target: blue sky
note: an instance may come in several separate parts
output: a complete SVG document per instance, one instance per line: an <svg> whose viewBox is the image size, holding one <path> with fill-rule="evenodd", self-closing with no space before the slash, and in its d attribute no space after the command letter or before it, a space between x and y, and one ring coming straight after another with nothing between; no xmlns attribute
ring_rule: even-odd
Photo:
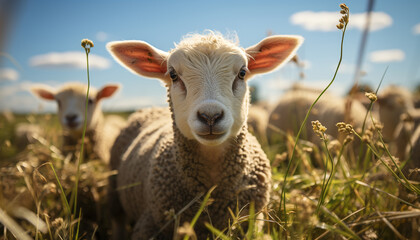
<svg viewBox="0 0 420 240"><path fill-rule="evenodd" d="M224 34L237 33L242 47L247 47L255 44L265 37L268 33L302 35L306 40L297 54L304 63L305 84L323 89L331 79L338 61L341 32L334 27L338 22L341 1L311 1L307 0L285 1L228 1L224 0L204 1L112 1L108 0L76 1L56 1L50 0L36 1L22 0L13 15L8 21L9 31L2 35L4 42L0 64L0 111L7 110L23 112L55 111L55 103L38 100L26 90L32 85L42 83L56 87L71 81L87 82L86 71L83 66L85 60L81 55L85 53L80 44L82 38L92 39L95 45L91 50L91 83L96 89L107 83L120 83L123 88L111 99L104 101L104 110L135 109L152 105L164 105L166 101L166 90L158 80L148 79L132 74L115 62L104 48L107 42L117 40L144 40L162 50L169 51L186 33L201 32L207 29L219 31ZM416 0L376 0L374 7L373 21L367 43L363 67L365 74L360 82L376 87L386 67L389 66L383 85L396 84L413 88L420 83L420 1ZM350 25L346 34L342 67L331 90L338 94L345 94L352 84L353 75L364 24L367 1L355 0L345 2L350 9ZM287 64L283 69L251 79L249 84L258 86L260 97L271 101L278 99L284 90L299 79L299 70L294 64ZM3 55L11 55L17 64ZM51 60L53 52L59 61Z"/></svg>

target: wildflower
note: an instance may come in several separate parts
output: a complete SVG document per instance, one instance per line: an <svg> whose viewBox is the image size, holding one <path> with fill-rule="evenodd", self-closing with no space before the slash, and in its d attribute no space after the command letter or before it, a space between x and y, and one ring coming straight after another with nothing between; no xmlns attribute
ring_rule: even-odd
<svg viewBox="0 0 420 240"><path fill-rule="evenodd" d="M354 130L352 125L351 124L347 124L343 122L340 122L335 125L338 127L338 131L341 132L348 134L348 135L353 133Z"/></svg>
<svg viewBox="0 0 420 240"><path fill-rule="evenodd" d="M325 132L327 129L326 127L321 124L318 120L310 122L312 123L313 131L320 136L321 139L325 139Z"/></svg>
<svg viewBox="0 0 420 240"><path fill-rule="evenodd" d="M88 39L83 39L81 42L81 46L84 48L87 53L91 52L90 51L90 48L94 47L94 45L92 41Z"/></svg>
<svg viewBox="0 0 420 240"><path fill-rule="evenodd" d="M340 8L341 8L340 12L343 16L342 17L339 21L340 23L336 25L338 29L342 29L348 24L349 18L349 8L343 3L344 4L340 4Z"/></svg>
<svg viewBox="0 0 420 240"><path fill-rule="evenodd" d="M365 92L365 96L372 102L373 102L377 101L377 97L376 94L367 92Z"/></svg>

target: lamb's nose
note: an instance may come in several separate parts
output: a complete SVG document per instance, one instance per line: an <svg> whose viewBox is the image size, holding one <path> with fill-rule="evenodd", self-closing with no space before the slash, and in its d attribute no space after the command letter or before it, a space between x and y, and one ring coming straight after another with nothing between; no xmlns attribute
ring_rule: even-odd
<svg viewBox="0 0 420 240"><path fill-rule="evenodd" d="M212 114L204 113L200 113L198 110L197 115L197 119L198 117L199 121L211 127L218 123L223 117L224 116L224 112L222 111L218 113Z"/></svg>
<svg viewBox="0 0 420 240"><path fill-rule="evenodd" d="M65 116L67 122L70 123L76 122L75 121L77 117L77 115L75 114L68 114L67 116L66 114L66 118Z"/></svg>

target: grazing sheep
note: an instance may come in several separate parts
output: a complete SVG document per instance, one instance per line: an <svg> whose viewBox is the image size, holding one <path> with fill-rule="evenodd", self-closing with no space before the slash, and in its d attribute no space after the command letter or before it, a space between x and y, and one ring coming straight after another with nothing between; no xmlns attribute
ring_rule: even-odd
<svg viewBox="0 0 420 240"><path fill-rule="evenodd" d="M383 133L384 140L389 143L390 152L401 160L399 161L404 161L410 158L411 160L407 166L409 167L418 165L419 160L415 158L416 154L413 155L410 151L412 146L415 153L416 151L416 143L417 141L415 132L420 124L420 109L415 109L415 100L413 94L407 89L403 87L391 85L383 90L378 97L380 119L384 126Z"/></svg>
<svg viewBox="0 0 420 240"><path fill-rule="evenodd" d="M58 116L64 131L64 151L67 148L73 148L81 138L83 129L86 100L87 85L79 83L69 83L58 90L54 90L47 86L36 86L31 88L31 91L37 96L43 99L56 101L58 105ZM123 119L116 116L112 116L104 118L100 104L102 99L110 97L114 94L120 85L110 84L105 86L100 90L90 89L88 102L86 135L88 142L92 145L93 151L99 158L106 162L109 162L110 152L113 142L118 135L120 131L125 125Z"/></svg>
<svg viewBox="0 0 420 240"><path fill-rule="evenodd" d="M407 146L406 151L406 155L410 157L410 162L408 162L409 169L420 168L420 125L418 125L415 130L410 140L410 144Z"/></svg>
<svg viewBox="0 0 420 240"><path fill-rule="evenodd" d="M229 209L246 208L247 204L254 202L256 211L261 210L267 203L269 198L271 171L268 159L255 138L248 132L246 124L249 101L248 79L255 74L272 71L291 58L302 42L302 38L295 36L272 36L247 49L240 48L234 41L228 40L220 34L209 31L206 35L194 34L186 36L171 52L164 52L142 41L125 41L108 43L107 48L119 63L135 73L146 77L157 78L165 83L168 93L169 109L148 109L135 113L126 129L122 130L111 152L111 165L119 165L117 179L110 179L112 187L117 187L119 196L110 199L120 200L122 209L135 224L133 230L132 239L148 239L154 236L160 239L171 239L173 235L173 227L164 227L170 217L171 210L177 213L192 202L191 206L182 212L180 222L191 221L198 210L199 202L192 200L205 193L213 186L217 186L211 196L214 201L207 208L207 213L201 215L194 229L198 239L205 239L209 234L203 222L210 222L216 228L222 229L228 226ZM114 239L122 239L116 225L123 223L124 213L114 213Z"/></svg>
<svg viewBox="0 0 420 240"><path fill-rule="evenodd" d="M319 95L320 91L301 87L294 87L283 95L275 107L270 114L267 131L267 138L271 141L280 135L275 128L279 129L285 132L290 132L296 135L310 107ZM335 125L339 122L349 122L345 118L345 110L346 100L326 92L315 105L311 112L301 135L301 139L305 139L316 143L320 143L320 139L313 131L311 121L319 120L327 129L326 134L336 139L342 139ZM367 109L359 102L353 99L351 109L350 122L355 129L363 127L362 126Z"/></svg>
<svg viewBox="0 0 420 240"><path fill-rule="evenodd" d="M247 118L248 127L253 134L255 134L256 138L263 139L267 138L265 137L268 119L268 113L267 109L263 106L256 104L251 104L249 108L248 119Z"/></svg>
<svg viewBox="0 0 420 240"><path fill-rule="evenodd" d="M22 150L28 146L29 145L34 143L36 138L43 135L43 131L41 127L39 125L31 123L18 123L15 128L15 132L16 144L17 145L18 149Z"/></svg>
<svg viewBox="0 0 420 240"><path fill-rule="evenodd" d="M410 114L414 109L414 99L412 93L407 89L403 87L392 85L390 85L382 91L378 96L379 111L380 119L384 126L383 131L383 136L386 141L391 141L395 139L396 131L397 127L401 120L401 117L405 114Z"/></svg>

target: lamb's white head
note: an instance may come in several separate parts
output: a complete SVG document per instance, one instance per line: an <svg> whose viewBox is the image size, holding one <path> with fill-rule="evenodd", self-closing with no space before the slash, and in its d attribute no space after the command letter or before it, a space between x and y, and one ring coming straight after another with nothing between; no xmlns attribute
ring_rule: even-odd
<svg viewBox="0 0 420 240"><path fill-rule="evenodd" d="M121 41L108 43L107 48L117 61L130 70L145 77L158 78L164 81L169 90L175 118L176 125L182 134L189 139L194 139L204 145L211 146L216 146L237 135L246 121L248 111L249 95L247 81L252 75L272 71L294 56L295 52L304 39L298 36L272 36L251 47L244 49L238 46L237 42L225 38L220 34L209 31L206 35L195 34L187 35L171 52L165 52L157 49L145 42L139 41Z"/></svg>
<svg viewBox="0 0 420 240"><path fill-rule="evenodd" d="M47 86L35 86L31 88L32 93L43 99L56 101L58 106L58 117L63 128L72 132L82 132L85 113L86 99L87 85L79 83L70 83L57 90ZM98 119L98 117L101 113L100 100L112 96L119 87L119 85L105 85L102 89L98 91L93 88L90 88L88 102L88 106L86 118L87 122L87 129L89 129L95 124Z"/></svg>

